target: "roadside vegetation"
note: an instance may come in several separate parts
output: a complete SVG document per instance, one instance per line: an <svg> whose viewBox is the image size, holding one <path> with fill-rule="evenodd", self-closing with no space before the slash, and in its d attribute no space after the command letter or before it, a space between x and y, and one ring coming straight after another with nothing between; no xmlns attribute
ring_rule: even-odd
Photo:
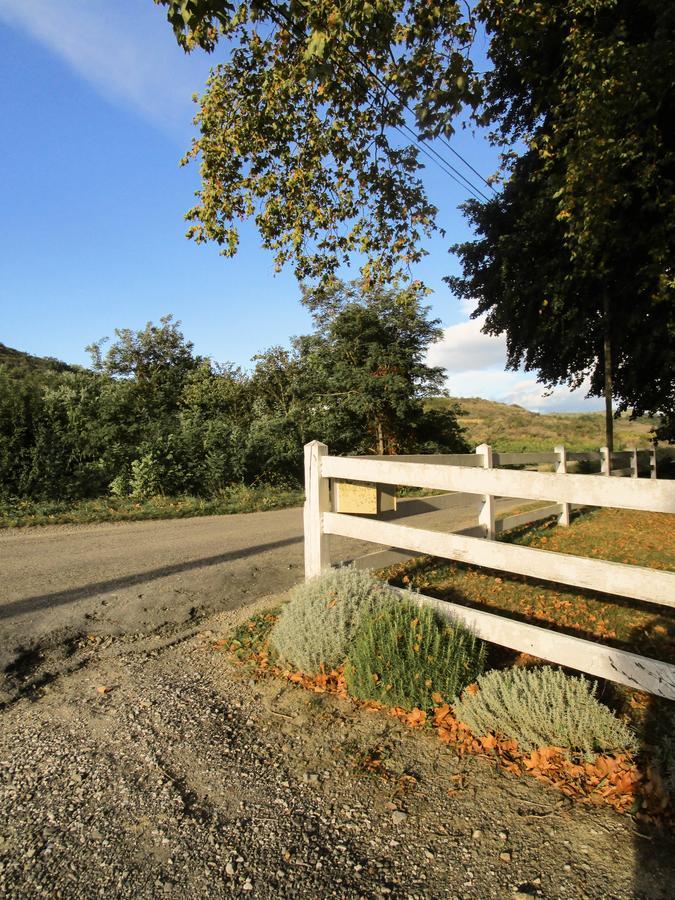
<svg viewBox="0 0 675 900"><path fill-rule="evenodd" d="M303 445L314 438L327 442L334 453L454 452L468 449L457 423L457 408L451 403L441 410L426 410L422 400L442 391L443 370L425 365L426 348L442 334L438 322L429 318L418 289L366 291L359 286L337 283L322 303L313 302L315 331L295 339L290 348L274 347L256 356L251 373L198 356L170 316L137 332L122 328L108 347L103 340L89 346L93 366L86 370L0 348L0 495L3 524L34 524L44 521L92 521L101 518L139 518L251 510L296 502L303 478Z"/></svg>
<svg viewBox="0 0 675 900"><path fill-rule="evenodd" d="M381 597L382 580L461 604L496 610L532 623L596 640L675 663L675 615L672 610L589 592L577 592L528 579L422 557L379 573L365 592L366 576L349 569L334 570L300 588L281 609L250 620L217 644L262 673L284 678L316 693L333 692L419 728L428 728L459 752L487 755L499 766L515 775L531 775L586 803L603 803L652 821L673 821L675 794L672 703L612 683L584 678L541 661L476 639L460 626L452 626L406 599ZM602 510L578 515L568 529L549 524L506 535L506 539L536 547L666 569L675 569L673 525L668 515ZM307 643L320 649L328 640L333 650L329 659L316 654L307 665ZM335 646L335 622L346 616L352 624ZM359 580L358 602L351 599L350 583ZM289 632L287 623L303 621L303 627Z"/></svg>
<svg viewBox="0 0 675 900"><path fill-rule="evenodd" d="M114 522L181 518L254 512L298 506L303 503L304 493L301 489L267 485L252 486L242 485L233 485L210 498L189 496L177 497L167 497L159 495L147 498L119 498L110 496L100 498L70 501L21 499L0 501L0 528L64 524L87 524L99 522Z"/></svg>

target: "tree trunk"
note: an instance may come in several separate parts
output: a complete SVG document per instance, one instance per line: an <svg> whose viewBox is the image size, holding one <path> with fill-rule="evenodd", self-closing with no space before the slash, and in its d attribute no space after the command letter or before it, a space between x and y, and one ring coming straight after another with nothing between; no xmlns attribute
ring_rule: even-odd
<svg viewBox="0 0 675 900"><path fill-rule="evenodd" d="M384 455L384 442L382 424L378 419L377 424L377 429L378 451L378 455Z"/></svg>
<svg viewBox="0 0 675 900"><path fill-rule="evenodd" d="M612 364L612 347L610 321L610 309L609 296L606 292L604 299L603 310L603 323L604 327L603 344L604 384L606 444L610 455L613 451L613 424L614 420L612 407L613 393Z"/></svg>

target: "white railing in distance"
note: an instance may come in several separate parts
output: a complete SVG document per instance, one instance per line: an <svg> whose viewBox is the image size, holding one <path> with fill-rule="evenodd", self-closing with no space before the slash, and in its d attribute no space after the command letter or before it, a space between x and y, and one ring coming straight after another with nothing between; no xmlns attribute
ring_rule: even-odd
<svg viewBox="0 0 675 900"><path fill-rule="evenodd" d="M325 478L338 478L441 490L519 498L527 500L544 500L658 512L675 512L675 485L671 482L652 482L636 479L608 481L604 476L548 473L435 465L359 458L324 456L321 460L321 475Z"/></svg>

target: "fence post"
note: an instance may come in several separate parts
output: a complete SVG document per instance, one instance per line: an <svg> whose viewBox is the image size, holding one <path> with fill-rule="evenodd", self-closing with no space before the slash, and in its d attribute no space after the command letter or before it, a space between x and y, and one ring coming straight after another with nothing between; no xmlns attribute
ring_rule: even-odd
<svg viewBox="0 0 675 900"><path fill-rule="evenodd" d="M556 446L553 451L558 454L558 459L556 472L560 474L567 474L567 455L565 446ZM558 518L558 524L566 527L570 525L571 515L571 503L564 502L560 504L561 508L561 512Z"/></svg>
<svg viewBox="0 0 675 900"><path fill-rule="evenodd" d="M330 568L330 559L329 536L323 532L323 513L330 511L329 480L321 477L320 465L322 457L328 454L328 446L318 441L312 441L304 446L305 474L304 535L305 580L319 575L323 570Z"/></svg>
<svg viewBox="0 0 675 900"><path fill-rule="evenodd" d="M483 500L478 519L479 525L484 526L486 530L486 538L490 540L494 540L496 536L495 517L495 499L493 495L487 494L483 496ZM475 453L482 455L482 467L486 469L493 469L493 456L492 447L487 444L482 444L476 447Z"/></svg>
<svg viewBox="0 0 675 900"><path fill-rule="evenodd" d="M656 448L657 447L653 446L650 453L650 479L657 479L657 465Z"/></svg>
<svg viewBox="0 0 675 900"><path fill-rule="evenodd" d="M602 447L599 449L601 460L601 474L611 476L611 469L612 465L611 456L608 447Z"/></svg>
<svg viewBox="0 0 675 900"><path fill-rule="evenodd" d="M630 449L631 456L630 458L631 478L638 478L638 461L637 446Z"/></svg>

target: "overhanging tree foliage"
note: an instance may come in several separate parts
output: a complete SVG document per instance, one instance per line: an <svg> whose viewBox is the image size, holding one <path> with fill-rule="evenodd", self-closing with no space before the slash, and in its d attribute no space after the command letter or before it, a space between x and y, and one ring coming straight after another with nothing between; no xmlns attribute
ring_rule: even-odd
<svg viewBox="0 0 675 900"><path fill-rule="evenodd" d="M236 252L238 220L252 217L279 267L290 261L297 275L327 289L341 264L354 255L364 255L363 273L371 284L383 284L421 259L421 240L435 228L435 212L420 181L418 151L399 131L410 109L419 138L450 134L457 111L484 102L477 121L495 127L496 140L512 150L504 169L509 183L500 201L468 205L481 239L459 249L466 264L465 279L452 282L460 293L476 295L491 331L507 333L511 365L523 363L550 384L590 377L592 393L615 393L621 410L655 411L672 420L673 192L673 5L657 0L556 0L526 4L519 0L482 0L472 11L453 2L404 0L155 0L164 7L179 42L188 50L198 46L211 52L220 39L228 45L228 61L215 67L197 114L201 132L188 156L201 158L202 188L191 218L193 239L217 241L228 256ZM488 33L492 70L479 78L469 57L475 16Z"/></svg>
<svg viewBox="0 0 675 900"><path fill-rule="evenodd" d="M422 258L421 239L435 228L435 211L419 179L419 151L400 130L413 115L418 133L426 137L452 132L452 120L465 102L476 102L476 81L469 55L474 26L463 17L459 3L409 0L245 0L155 0L164 6L179 43L188 51L197 46L211 52L220 39L227 44L227 61L214 66L196 118L201 131L187 158L200 158L202 182L197 204L189 213L191 238L218 242L226 256L237 252L239 220L253 217L266 247L274 252L277 266L290 262L300 280L316 279L320 285L328 285L340 266L354 256L365 257L361 273L370 283L384 284Z"/></svg>
<svg viewBox="0 0 675 900"><path fill-rule="evenodd" d="M611 397L616 396L619 411L631 408L634 415L661 412L666 426L675 409L673 381L675 206L675 147L672 124L675 119L675 8L658 0L559 0L546 4L523 4L515 0L486 0L476 9L490 33L490 57L495 68L487 75L483 123L495 126L495 139L507 147L527 148L506 156L506 181L502 194L487 203L469 201L465 208L479 238L458 246L465 277L448 279L457 294L478 299L475 315L486 314L487 333L507 333L508 365L535 370L546 384L579 383L588 376L591 395L605 396L608 410L607 445L612 446Z"/></svg>

